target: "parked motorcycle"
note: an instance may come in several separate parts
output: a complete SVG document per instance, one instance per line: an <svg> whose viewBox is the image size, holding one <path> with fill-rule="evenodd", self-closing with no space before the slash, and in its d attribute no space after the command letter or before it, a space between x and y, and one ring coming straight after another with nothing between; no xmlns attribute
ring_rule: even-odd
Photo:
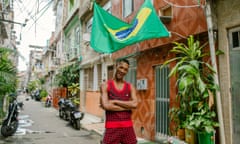
<svg viewBox="0 0 240 144"><path fill-rule="evenodd" d="M65 116L66 107L65 104L65 99L64 98L60 98L58 102L59 110L59 116L62 120Z"/></svg>
<svg viewBox="0 0 240 144"><path fill-rule="evenodd" d="M12 100L9 105L8 109L8 113L6 117L3 121L1 129L1 132L2 136L7 137L13 135L16 131L18 127L18 117L19 111L18 104L16 96L11 96L12 98Z"/></svg>
<svg viewBox="0 0 240 144"><path fill-rule="evenodd" d="M51 95L48 95L45 102L45 106L47 107L51 107L52 99Z"/></svg>
<svg viewBox="0 0 240 144"><path fill-rule="evenodd" d="M35 95L35 91L33 91L30 93L31 99L34 99Z"/></svg>
<svg viewBox="0 0 240 144"><path fill-rule="evenodd" d="M80 112L76 106L74 106L74 105L71 101L71 100L60 99L58 105L59 103L59 114L60 118L62 118L69 121L70 123L75 129L80 130L80 122L83 118L84 117L84 113Z"/></svg>
<svg viewBox="0 0 240 144"><path fill-rule="evenodd" d="M41 91L39 89L35 91L34 97L36 101L41 101L40 91L41 93Z"/></svg>
<svg viewBox="0 0 240 144"><path fill-rule="evenodd" d="M18 106L22 111L23 109L24 103L22 102L18 102Z"/></svg>

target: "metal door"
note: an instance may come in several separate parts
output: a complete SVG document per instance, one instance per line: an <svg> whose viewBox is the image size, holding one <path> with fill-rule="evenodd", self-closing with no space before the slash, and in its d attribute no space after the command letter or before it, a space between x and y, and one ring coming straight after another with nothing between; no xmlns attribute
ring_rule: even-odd
<svg viewBox="0 0 240 144"><path fill-rule="evenodd" d="M235 51L230 53L230 58L231 76L231 84L232 106L233 130L233 141L235 141L234 144L239 144L240 140L240 113L239 109L240 99L240 49L239 51Z"/></svg>
<svg viewBox="0 0 240 144"><path fill-rule="evenodd" d="M231 84L231 88L232 106L232 118L233 124L232 122L233 134L233 144L239 144L240 140L240 113L239 109L240 99L240 30L239 28L237 29L233 29L229 31L230 45L230 66Z"/></svg>
<svg viewBox="0 0 240 144"><path fill-rule="evenodd" d="M155 102L156 118L155 124L156 136L157 137L167 136L169 133L169 120L168 116L169 108L169 90L170 92L169 85L169 77L168 79L169 72L169 68L166 66L162 68L159 67L161 66L157 66L155 69L155 87L156 85L155 92L156 98Z"/></svg>

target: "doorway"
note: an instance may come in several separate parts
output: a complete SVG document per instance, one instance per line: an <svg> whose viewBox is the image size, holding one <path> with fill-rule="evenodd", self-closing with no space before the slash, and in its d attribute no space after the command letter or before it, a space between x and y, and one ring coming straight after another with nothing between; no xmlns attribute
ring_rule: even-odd
<svg viewBox="0 0 240 144"><path fill-rule="evenodd" d="M239 111L240 97L240 27L238 27L229 30L229 41L230 47L229 45L230 51L229 49L230 65L230 71L231 91L232 109L232 124L233 135L232 140L233 138L233 144L238 144L240 141L240 115Z"/></svg>

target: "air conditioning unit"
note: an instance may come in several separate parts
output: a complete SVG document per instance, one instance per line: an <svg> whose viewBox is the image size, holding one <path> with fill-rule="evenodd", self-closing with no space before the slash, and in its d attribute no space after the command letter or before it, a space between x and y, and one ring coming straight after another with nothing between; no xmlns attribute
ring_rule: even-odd
<svg viewBox="0 0 240 144"><path fill-rule="evenodd" d="M140 79L138 80L137 81L137 90L147 90L148 86L147 88L148 85L147 84L147 79Z"/></svg>

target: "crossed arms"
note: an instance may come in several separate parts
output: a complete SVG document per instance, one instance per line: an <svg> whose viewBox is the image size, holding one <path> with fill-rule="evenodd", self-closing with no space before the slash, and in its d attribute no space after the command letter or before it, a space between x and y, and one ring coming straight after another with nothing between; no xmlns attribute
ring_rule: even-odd
<svg viewBox="0 0 240 144"><path fill-rule="evenodd" d="M105 84L102 84L100 88L101 88L101 92L102 94L100 100L100 104L103 109L111 111L124 111L134 109L137 107L137 101L136 92L135 88L131 85L131 99L128 101L114 100L110 100L108 99L107 88L107 83L103 83Z"/></svg>

